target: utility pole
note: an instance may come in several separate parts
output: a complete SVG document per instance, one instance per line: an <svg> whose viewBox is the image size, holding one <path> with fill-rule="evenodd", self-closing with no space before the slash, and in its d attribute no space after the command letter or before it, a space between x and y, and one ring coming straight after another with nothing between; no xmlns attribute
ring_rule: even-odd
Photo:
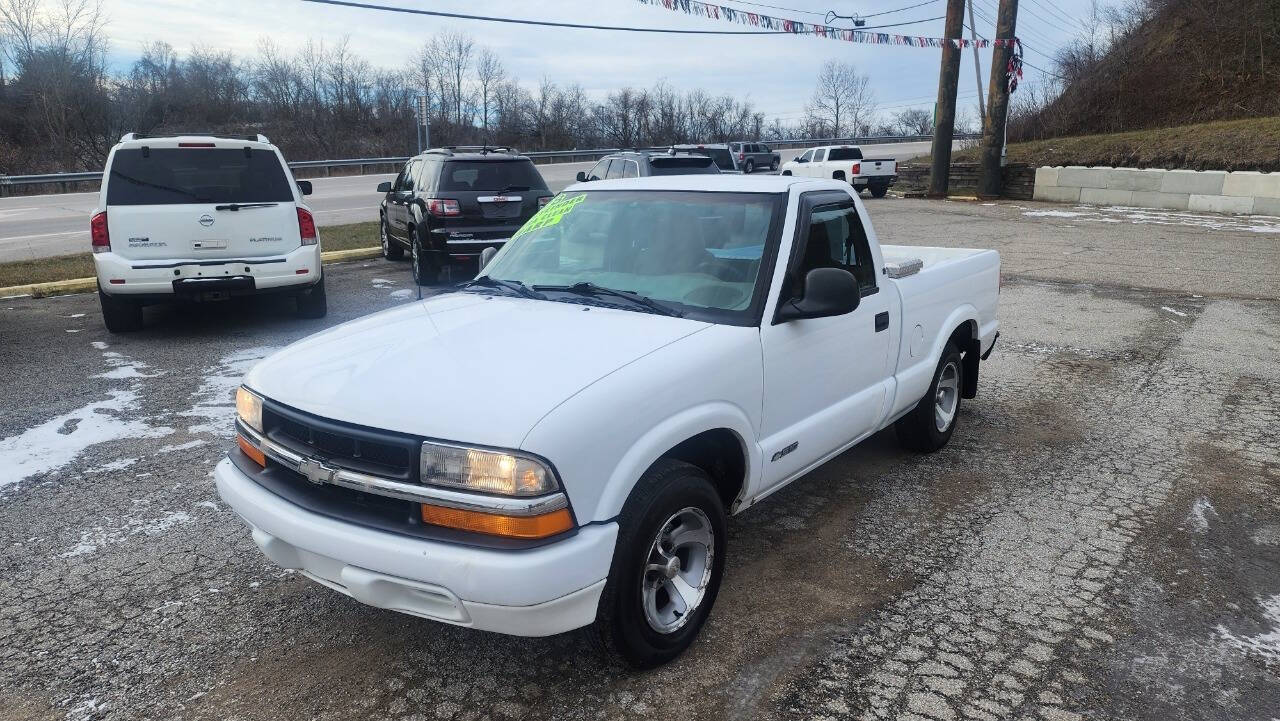
<svg viewBox="0 0 1280 721"><path fill-rule="evenodd" d="M976 43L977 38L976 31L976 23L973 8L973 0L967 0L968 6L970 38L973 43L973 53L975 72L975 77L978 94L978 102L980 114L979 120L980 124L984 122L985 114L986 116L983 94L983 88L981 79L980 54L977 50Z"/></svg>
<svg viewBox="0 0 1280 721"><path fill-rule="evenodd" d="M956 47L951 41L961 39L966 0L948 0L936 109L935 129L932 147L932 164L928 197L945 197L948 190L954 128L961 49Z"/></svg>
<svg viewBox="0 0 1280 721"><path fill-rule="evenodd" d="M983 135L980 153L980 171L978 197L990 199L999 197L1002 189L1002 159L1006 134L1006 126L1009 104L1009 87L1006 75L1009 60L1015 50L1009 43L994 47L989 87L988 110L983 125ZM1015 37L1018 0L1001 0L997 19L996 40L1011 40Z"/></svg>

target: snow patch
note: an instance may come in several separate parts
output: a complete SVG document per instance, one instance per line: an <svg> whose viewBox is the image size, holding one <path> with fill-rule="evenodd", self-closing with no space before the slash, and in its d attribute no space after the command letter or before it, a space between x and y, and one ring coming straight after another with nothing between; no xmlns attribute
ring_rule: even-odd
<svg viewBox="0 0 1280 721"><path fill-rule="evenodd" d="M414 292L409 289L399 289L401 290L396 290L390 293L390 297L396 299L409 299L414 296Z"/></svg>
<svg viewBox="0 0 1280 721"><path fill-rule="evenodd" d="M112 370L93 376L97 378L110 379L122 379L147 378L162 375L159 373L143 374L142 370L150 367L142 362L133 360L117 352L111 351L103 351L102 355Z"/></svg>
<svg viewBox="0 0 1280 721"><path fill-rule="evenodd" d="M275 347L262 346L240 350L222 357L217 364L204 370L204 379L195 394L196 401L191 409L179 412L178 415L191 417L199 421L187 429L191 433L207 433L228 438L232 437L234 426L234 394L246 372L258 361L275 351Z"/></svg>
<svg viewBox="0 0 1280 721"><path fill-rule="evenodd" d="M1036 217L1049 217L1072 218L1078 217L1086 215L1085 213L1068 211L1054 210L1048 210L1044 211L1027 211L1022 213L1023 216Z"/></svg>
<svg viewBox="0 0 1280 721"><path fill-rule="evenodd" d="M1180 317L1186 317L1187 313L1180 311L1170 307L1165 306L1161 306L1161 310L1174 314Z"/></svg>
<svg viewBox="0 0 1280 721"><path fill-rule="evenodd" d="M1271 631L1251 636L1245 636L1234 634L1221 625L1216 628L1220 639L1236 649L1245 653L1257 653L1269 664L1280 664L1280 593L1260 602L1266 622L1271 626Z"/></svg>
<svg viewBox="0 0 1280 721"><path fill-rule="evenodd" d="M136 463L139 459L135 458L122 458L88 470L88 473L96 474L109 472L126 468Z"/></svg>
<svg viewBox="0 0 1280 721"><path fill-rule="evenodd" d="M1194 502L1187 518L1187 522L1191 525L1193 530L1198 533L1204 533L1208 531L1209 527L1209 517L1217 518L1217 514L1211 502L1207 499L1203 497L1199 497Z"/></svg>
<svg viewBox="0 0 1280 721"><path fill-rule="evenodd" d="M201 439L197 439L182 444L168 445L162 447L158 449L157 453L164 453L185 450L205 445L208 441Z"/></svg>
<svg viewBox="0 0 1280 721"><path fill-rule="evenodd" d="M82 531L78 543L60 555L65 559L92 553L106 546L119 543L137 535L156 536L167 532L177 526L191 522L193 519L187 511L167 512L162 517L151 519L128 519L124 525L112 528L99 526L87 531Z"/></svg>

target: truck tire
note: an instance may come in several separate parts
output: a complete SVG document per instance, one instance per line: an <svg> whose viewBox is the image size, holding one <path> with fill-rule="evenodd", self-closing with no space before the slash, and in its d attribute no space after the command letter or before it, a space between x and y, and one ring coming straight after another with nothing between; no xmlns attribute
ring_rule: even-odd
<svg viewBox="0 0 1280 721"><path fill-rule="evenodd" d="M395 261L403 258L404 250L399 244L391 239L387 230L385 217L380 219L380 242L382 251L382 255L385 259Z"/></svg>
<svg viewBox="0 0 1280 721"><path fill-rule="evenodd" d="M925 453L937 451L947 444L957 425L964 379L964 367L959 349L949 340L944 348L928 392L918 403L914 409L895 423L895 428L900 444L907 449Z"/></svg>
<svg viewBox="0 0 1280 721"><path fill-rule="evenodd" d="M142 305L136 300L108 295L99 288L98 292L104 324L110 333L122 333L136 331L142 328L143 324Z"/></svg>
<svg viewBox="0 0 1280 721"><path fill-rule="evenodd" d="M779 167L779 159L775 158L771 160L770 171L777 171Z"/></svg>
<svg viewBox="0 0 1280 721"><path fill-rule="evenodd" d="M726 540L724 506L716 490L703 470L682 461L661 459L644 474L626 502L618 520L619 530L610 573L599 603L596 621L588 630L609 662L637 669L653 668L679 656L696 638L716 599L724 569Z"/></svg>
<svg viewBox="0 0 1280 721"><path fill-rule="evenodd" d="M420 286L434 285L438 281L439 269L433 257L421 249L421 242L415 239L411 246L411 270L414 281Z"/></svg>
<svg viewBox="0 0 1280 721"><path fill-rule="evenodd" d="M878 198L883 198L887 194L888 186L881 184L870 185L870 191L873 197Z"/></svg>
<svg viewBox="0 0 1280 721"><path fill-rule="evenodd" d="M745 164L744 170L746 174L750 174L754 172L755 166L754 160L748 159Z"/></svg>
<svg viewBox="0 0 1280 721"><path fill-rule="evenodd" d="M300 318L315 319L326 317L327 312L327 298L323 276L311 289L296 296L297 314Z"/></svg>
<svg viewBox="0 0 1280 721"><path fill-rule="evenodd" d="M781 173L782 176L790 176L792 175L791 171L787 170Z"/></svg>

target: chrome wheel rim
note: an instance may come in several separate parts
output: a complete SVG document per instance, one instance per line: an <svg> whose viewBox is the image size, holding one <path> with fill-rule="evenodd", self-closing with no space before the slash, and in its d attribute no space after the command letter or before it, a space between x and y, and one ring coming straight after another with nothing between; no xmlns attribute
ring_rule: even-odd
<svg viewBox="0 0 1280 721"><path fill-rule="evenodd" d="M380 242L384 258L389 255L389 247L388 236L386 231L385 222L381 222L380 225Z"/></svg>
<svg viewBox="0 0 1280 721"><path fill-rule="evenodd" d="M411 246L411 268L413 277L415 281L420 280L419 257L419 253L416 241Z"/></svg>
<svg viewBox="0 0 1280 721"><path fill-rule="evenodd" d="M647 623L652 629L663 634L673 633L683 627L700 607L711 579L714 560L714 533L708 516L697 507L686 507L670 516L661 526L652 544L642 573L641 586L642 603Z"/></svg>
<svg viewBox="0 0 1280 721"><path fill-rule="evenodd" d="M935 399L935 424L938 431L943 432L952 424L957 411L959 400L959 386L960 378L958 365L954 362L948 362L944 367L939 377Z"/></svg>

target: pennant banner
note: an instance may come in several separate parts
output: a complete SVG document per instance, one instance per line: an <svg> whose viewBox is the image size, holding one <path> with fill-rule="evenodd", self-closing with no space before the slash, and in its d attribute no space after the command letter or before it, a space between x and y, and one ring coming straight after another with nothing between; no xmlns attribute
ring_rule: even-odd
<svg viewBox="0 0 1280 721"><path fill-rule="evenodd" d="M916 47L943 47L948 43L957 48L975 47L980 48L1007 46L1013 47L1017 39L975 40L920 37L840 28L774 17L695 0L639 0L641 3L687 14L711 19L722 20L773 31L809 35L850 42L887 45L902 45Z"/></svg>

